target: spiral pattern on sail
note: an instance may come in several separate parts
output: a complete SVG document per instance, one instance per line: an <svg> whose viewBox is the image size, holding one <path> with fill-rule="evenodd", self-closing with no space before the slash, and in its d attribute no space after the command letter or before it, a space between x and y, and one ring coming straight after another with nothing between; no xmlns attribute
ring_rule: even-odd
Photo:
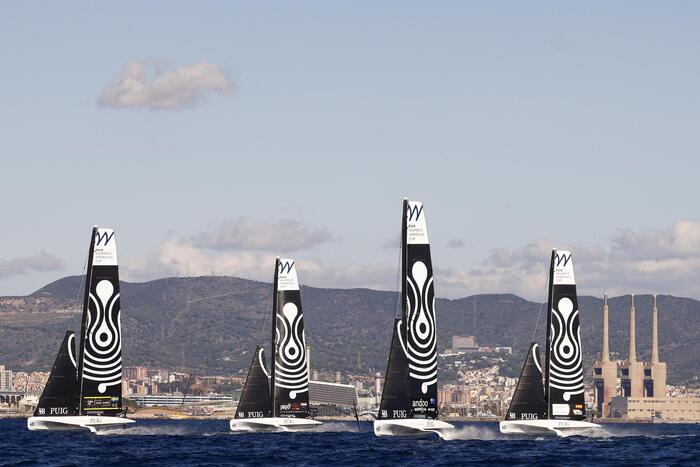
<svg viewBox="0 0 700 467"><path fill-rule="evenodd" d="M406 341L404 350L408 359L409 373L410 377L421 381L421 391L426 394L429 386L437 383L437 353L436 349L435 300L432 276L428 277L428 267L421 261L416 261L411 268L410 274L407 274L407 306Z"/></svg>
<svg viewBox="0 0 700 467"><path fill-rule="evenodd" d="M297 393L308 391L308 378L306 348L302 315L295 303L289 302L284 305L281 313L277 316L276 339L278 346L275 362L275 385L290 390L289 397L295 400Z"/></svg>
<svg viewBox="0 0 700 467"><path fill-rule="evenodd" d="M95 286L95 294L90 293L83 358L83 378L97 382L99 392L104 393L108 386L121 384L122 372L121 342L120 303L120 294L115 292L115 286L108 280L102 280Z"/></svg>
<svg viewBox="0 0 700 467"><path fill-rule="evenodd" d="M550 386L564 391L564 400L568 401L571 395L582 393L584 389L582 363L579 317L579 310L574 308L574 304L570 298L564 296L556 304L552 310L551 330L552 335L549 368L549 376Z"/></svg>

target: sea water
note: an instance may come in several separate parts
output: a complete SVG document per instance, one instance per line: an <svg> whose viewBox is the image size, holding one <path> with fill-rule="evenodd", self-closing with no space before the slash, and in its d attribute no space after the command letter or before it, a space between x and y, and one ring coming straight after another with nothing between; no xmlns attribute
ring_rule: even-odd
<svg viewBox="0 0 700 467"><path fill-rule="evenodd" d="M370 422L328 422L313 431L300 433L234 434L228 431L228 420L141 420L126 429L95 436L86 431L31 432L26 429L26 419L0 419L0 465L90 465L94 466L165 465L297 464L316 465L465 465L469 464L516 465L636 465L652 463L666 465L700 465L700 425L686 424L621 424L607 425L585 437L514 437L500 434L496 423L456 423L456 429L450 440L375 437Z"/></svg>

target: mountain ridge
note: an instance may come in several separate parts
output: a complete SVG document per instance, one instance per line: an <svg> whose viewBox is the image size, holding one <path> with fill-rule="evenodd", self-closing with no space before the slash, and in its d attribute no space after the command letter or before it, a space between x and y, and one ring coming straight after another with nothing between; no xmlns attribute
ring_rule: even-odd
<svg viewBox="0 0 700 467"><path fill-rule="evenodd" d="M125 364L169 367L223 374L246 370L255 343L269 342L269 316L263 321L270 299L272 284L227 276L166 277L143 283L121 282ZM334 371L384 371L397 297L396 292L360 288L350 289L303 287L302 292L307 343L311 346L312 367ZM0 361L14 369L49 369L65 325L72 319L75 327L77 319L69 310L82 305L82 276L69 276L52 282L26 297L0 297ZM482 346L513 346L514 358L521 359L529 346L541 304L523 299L512 293L474 295L457 299L437 298L438 350L450 348L452 335L476 335ZM700 354L698 325L690 325L700 314L700 301L688 298L658 295L661 360L669 362L669 381L674 382L686 381L698 375L698 363L694 357ZM601 349L602 325L602 299L590 296L579 296L586 375ZM627 355L630 295L609 298L611 350L623 357ZM637 352L640 359L649 359L651 343L651 295L634 295L637 312ZM544 308L536 334L537 342L544 342Z"/></svg>

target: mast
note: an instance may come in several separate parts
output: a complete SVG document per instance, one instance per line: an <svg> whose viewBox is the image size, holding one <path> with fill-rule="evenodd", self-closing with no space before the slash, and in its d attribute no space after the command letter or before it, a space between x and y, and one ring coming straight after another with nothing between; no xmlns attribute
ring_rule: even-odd
<svg viewBox="0 0 700 467"><path fill-rule="evenodd" d="M403 202L401 236L401 272L401 277L400 281L401 285L401 293L400 297L401 307L401 319L403 324L402 328L401 337L404 342L406 338L407 308L407 296L406 292L407 272L407 214L409 203L408 199L404 198Z"/></svg>
<svg viewBox="0 0 700 467"><path fill-rule="evenodd" d="M549 384L550 361L551 345L551 319L553 284L554 261L556 254L556 248L554 248L551 254L549 276L548 292L547 322L546 336L545 369L545 401L547 405L547 416L549 416L550 385Z"/></svg>
<svg viewBox="0 0 700 467"><path fill-rule="evenodd" d="M406 302L407 258L407 221L408 199L404 198L402 205L402 211L399 272L400 276L399 304L400 308L400 316L396 315L397 309L394 316L391 343L379 407L378 419L411 418L411 403L410 398L408 362L404 348L406 340L406 324L407 306Z"/></svg>
<svg viewBox="0 0 700 467"><path fill-rule="evenodd" d="M278 412L276 407L275 388L275 366L277 345L276 340L277 302L278 272L280 264L280 257L277 257L275 263L275 270L273 282L273 293L271 321L271 382L270 386L271 394L271 401L272 405L271 410L272 417L276 417Z"/></svg>
<svg viewBox="0 0 700 467"><path fill-rule="evenodd" d="M81 323L81 335L78 356L78 379L80 388L79 395L79 415L83 414L82 406L83 384L84 351L85 345L87 321L89 312L88 311L90 291L90 286L92 274L95 241L99 227L95 225L92 229L90 243L89 252L84 285L84 298Z"/></svg>

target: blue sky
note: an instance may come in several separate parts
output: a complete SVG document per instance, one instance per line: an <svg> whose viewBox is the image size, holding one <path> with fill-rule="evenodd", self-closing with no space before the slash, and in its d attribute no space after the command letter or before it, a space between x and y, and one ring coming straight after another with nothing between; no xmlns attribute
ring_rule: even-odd
<svg viewBox="0 0 700 467"><path fill-rule="evenodd" d="M50 4L25 2L5 6L0 17L0 56L4 71L0 92L3 234L0 244L0 294L25 294L56 278L81 272L91 225L100 224L117 229L123 278L138 281L175 274L226 274L268 280L274 254L297 257L301 282L318 286L392 288L395 281L396 249L388 247L397 235L401 199L405 196L425 202L439 295L460 296L478 292L515 292L532 299L541 296L549 248L554 245L572 248L583 293L655 292L700 297L700 225L697 208L700 79L700 5L692 2L588 2L584 4L503 2L135 2Z"/></svg>

